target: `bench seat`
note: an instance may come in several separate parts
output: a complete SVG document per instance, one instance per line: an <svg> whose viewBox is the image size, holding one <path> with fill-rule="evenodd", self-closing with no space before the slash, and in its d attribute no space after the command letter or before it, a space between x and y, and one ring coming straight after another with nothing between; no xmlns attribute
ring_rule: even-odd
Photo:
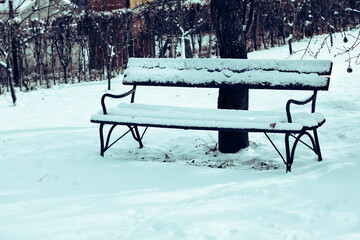
<svg viewBox="0 0 360 240"><path fill-rule="evenodd" d="M189 129L198 129L249 132L278 132L283 133L288 132L295 133L299 133L304 130L310 130L315 129L325 122L324 116L320 113L309 113L301 112L292 114L292 123L288 123L287 117L285 112L271 111L255 111L233 110L221 109L199 108L170 106L129 103L121 103L115 108L110 108L105 116L102 111L97 114L91 116L91 122L97 123L144 126Z"/></svg>

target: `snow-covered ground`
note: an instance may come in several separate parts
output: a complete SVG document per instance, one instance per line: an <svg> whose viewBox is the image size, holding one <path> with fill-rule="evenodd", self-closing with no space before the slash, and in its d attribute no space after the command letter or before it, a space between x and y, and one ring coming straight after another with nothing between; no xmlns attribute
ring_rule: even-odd
<svg viewBox="0 0 360 240"><path fill-rule="evenodd" d="M107 151L104 158L99 156L98 125L89 123L90 116L100 110L100 97L106 90L106 81L62 86L25 93L18 92L18 105L13 107L9 95L0 96L0 240L40 239L197 239L252 239L256 240L289 239L337 239L356 240L360 238L360 67L353 64L353 74L346 73L345 56L333 59L334 65L329 91L318 94L317 110L326 116L327 122L318 130L324 159L320 163L309 149L299 147L291 173L285 173L285 166L263 134L250 134L251 147L236 154L222 154L213 150L217 140L217 132L175 130L167 129L149 129L144 138L145 147L141 150L130 136L123 139ZM138 88L136 101L140 103L172 104L180 106L216 107L217 90L209 89L149 88ZM290 97L304 98L305 94L291 91L251 91L250 109L285 109L285 101ZM288 58L287 46L248 54L250 58ZM113 80L114 93L125 91L129 87L122 86L120 78ZM325 48L320 58L329 59L337 52L335 46L330 54ZM275 142L283 149L283 135L272 135ZM343 45L341 36L337 33L335 41L338 48ZM304 49L307 41L295 44L295 49ZM290 59L300 58L300 53Z"/></svg>

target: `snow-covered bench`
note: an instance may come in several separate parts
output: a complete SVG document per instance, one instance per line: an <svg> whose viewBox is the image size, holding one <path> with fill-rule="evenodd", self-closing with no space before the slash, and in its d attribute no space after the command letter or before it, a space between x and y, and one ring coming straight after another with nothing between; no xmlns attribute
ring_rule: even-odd
<svg viewBox="0 0 360 240"><path fill-rule="evenodd" d="M101 100L102 111L91 116L91 122L100 124L100 155L104 156L105 151L129 132L131 132L134 139L143 147L142 139L148 127L227 131L250 132L264 132L283 160L286 165L286 171L291 171L295 150L298 143L303 135L307 135L311 139L312 147L308 145L318 156L318 161L322 160L317 130L326 120L322 114L315 112L316 97L319 90L328 90L332 65L332 61L322 60L270 60L210 59L144 59L130 58L126 68L123 84L133 86L132 90L119 95L104 94ZM286 107L283 112L267 111L253 111L197 108L174 106L163 106L147 104L138 104L134 103L136 87L141 85L146 86L169 86L214 88L225 87L244 87L252 89L308 90L312 92L310 97L301 101L291 99L286 103ZM285 133L285 145L286 154L284 158L267 133ZM131 96L130 103L120 103L117 108L106 109L105 98L121 98ZM111 143L110 138L114 128L119 125L124 125L128 127L128 131ZM302 105L311 104L311 111L291 114L290 104ZM104 125L111 126L104 137ZM139 126L146 127L141 135L138 129ZM291 148L289 138L290 136L295 138Z"/></svg>

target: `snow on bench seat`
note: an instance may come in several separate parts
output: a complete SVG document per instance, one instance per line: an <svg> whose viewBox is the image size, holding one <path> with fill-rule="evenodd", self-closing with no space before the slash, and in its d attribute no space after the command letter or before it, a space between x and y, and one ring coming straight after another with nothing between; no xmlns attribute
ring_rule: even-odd
<svg viewBox="0 0 360 240"><path fill-rule="evenodd" d="M303 90L327 90L329 85L329 78L320 75L329 75L332 67L332 62L327 60L289 60L233 59L146 59L130 58L125 71L125 77L123 81L124 85L147 85L168 86L175 85L197 87L217 87L233 85L246 86L251 86L251 88L295 89L300 86Z"/></svg>
<svg viewBox="0 0 360 240"><path fill-rule="evenodd" d="M261 132L292 132L297 133L304 129L309 129L317 127L322 124L325 120L324 116L319 113L292 113L293 123L288 123L285 112L269 111L254 111L234 110L218 109L196 108L171 106L121 103L116 108L108 109L108 113L106 116L101 112L90 117L91 121L97 123L113 123L125 125L133 125L174 128L197 129L220 130L218 129L229 130ZM275 127L270 126L275 122Z"/></svg>

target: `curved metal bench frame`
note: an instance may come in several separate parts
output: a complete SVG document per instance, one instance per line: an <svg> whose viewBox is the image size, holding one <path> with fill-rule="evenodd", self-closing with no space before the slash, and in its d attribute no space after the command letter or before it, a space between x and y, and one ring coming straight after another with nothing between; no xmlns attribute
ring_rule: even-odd
<svg viewBox="0 0 360 240"><path fill-rule="evenodd" d="M303 144L313 151L318 157L318 161L322 161L322 156L317 132L317 128L321 126L326 121L324 121L317 126L310 128L305 127L298 133L282 131L281 133L285 133L285 149L286 153L284 157L269 136L266 131L260 131L255 129L251 132L263 132L282 159L286 167L286 172L290 172L294 160L296 148L299 142ZM145 130L140 134L137 124L132 125L113 122L99 122L100 124L99 130L100 136L100 151L101 157L112 146L130 132L133 138L139 143L141 149L143 146L142 140L149 126L145 126ZM291 99L287 101L286 108L287 121L292 124L291 105L305 105L311 102L311 112L314 113L316 103L317 91L316 89L310 97L302 101ZM107 113L105 102L105 98L115 98L117 99L126 97L131 95L131 103L134 103L136 89L136 85L129 91L119 95L109 94L107 93L102 96L101 102L103 113L105 116ZM110 143L111 136L117 125L125 125L130 129L127 131L114 141ZM311 142L311 146L300 139L304 136L308 136ZM108 124L112 125L105 135L104 126ZM290 137L295 139L292 145L290 143ZM181 127L170 126L168 127L185 129L187 128ZM238 129L238 131L245 131L244 129ZM313 135L309 132L312 131ZM196 129L202 129L201 127ZM246 131L249 131L247 128Z"/></svg>

